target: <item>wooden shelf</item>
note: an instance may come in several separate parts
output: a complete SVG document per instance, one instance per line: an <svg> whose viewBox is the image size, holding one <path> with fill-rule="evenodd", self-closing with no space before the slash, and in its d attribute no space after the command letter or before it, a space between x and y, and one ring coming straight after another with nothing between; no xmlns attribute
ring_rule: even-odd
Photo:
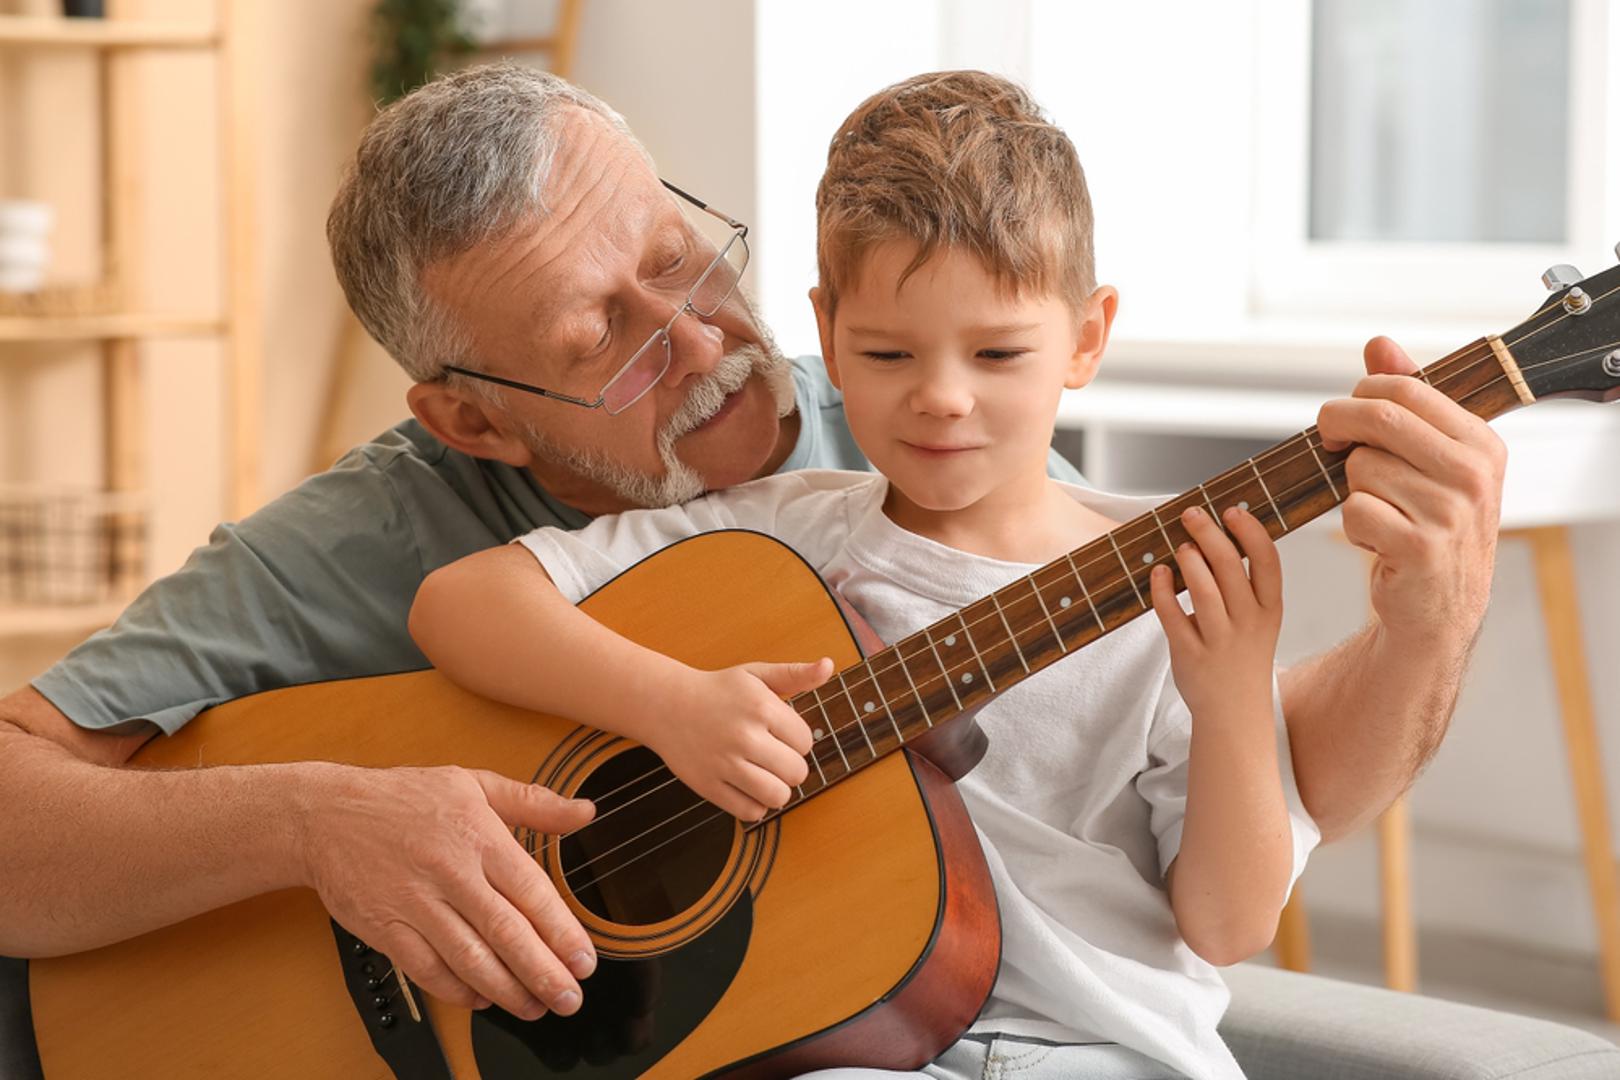
<svg viewBox="0 0 1620 1080"><path fill-rule="evenodd" d="M32 16L0 16L0 46L17 45L37 47L140 48L211 48L219 43L219 34L213 26L197 23Z"/></svg>
<svg viewBox="0 0 1620 1080"><path fill-rule="evenodd" d="M213 336L223 333L224 325L221 319L179 315L137 314L87 314L54 316L0 316L0 342L96 340L113 340L156 337L182 337Z"/></svg>
<svg viewBox="0 0 1620 1080"><path fill-rule="evenodd" d="M127 605L122 602L69 606L12 606L0 605L0 640L26 638L43 639L84 637L111 624Z"/></svg>

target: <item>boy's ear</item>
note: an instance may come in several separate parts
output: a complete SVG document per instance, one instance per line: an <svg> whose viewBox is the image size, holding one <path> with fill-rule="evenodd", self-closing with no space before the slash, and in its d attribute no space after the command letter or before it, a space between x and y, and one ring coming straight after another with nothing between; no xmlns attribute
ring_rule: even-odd
<svg viewBox="0 0 1620 1080"><path fill-rule="evenodd" d="M1088 298L1078 321L1075 351L1071 357L1064 384L1065 388L1078 389L1088 384L1096 374L1105 351L1119 299L1118 292L1114 287L1105 285L1097 288Z"/></svg>
<svg viewBox="0 0 1620 1080"><path fill-rule="evenodd" d="M432 435L447 446L476 458L499 461L517 468L526 468L533 463L533 455L526 445L492 421L486 403L468 398L440 382L419 382L410 387L406 395L411 412Z"/></svg>
<svg viewBox="0 0 1620 1080"><path fill-rule="evenodd" d="M842 390L834 352L833 337L833 320L826 307L826 292L819 286L814 286L809 291L809 297L815 312L821 348L821 354L825 364L829 380L835 388Z"/></svg>

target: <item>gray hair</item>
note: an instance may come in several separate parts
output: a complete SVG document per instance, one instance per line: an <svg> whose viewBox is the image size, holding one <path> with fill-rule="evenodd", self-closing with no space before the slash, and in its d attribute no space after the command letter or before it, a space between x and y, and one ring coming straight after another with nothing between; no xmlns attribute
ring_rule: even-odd
<svg viewBox="0 0 1620 1080"><path fill-rule="evenodd" d="M348 302L363 325L416 382L438 379L445 364L466 361L467 333L421 286L422 271L432 263L455 256L547 211L540 197L558 147L559 118L567 108L582 108L606 118L617 130L636 143L623 118L599 99L555 75L509 62L474 67L430 82L379 113L364 132L354 160L341 183L327 221L327 234L337 275Z"/></svg>

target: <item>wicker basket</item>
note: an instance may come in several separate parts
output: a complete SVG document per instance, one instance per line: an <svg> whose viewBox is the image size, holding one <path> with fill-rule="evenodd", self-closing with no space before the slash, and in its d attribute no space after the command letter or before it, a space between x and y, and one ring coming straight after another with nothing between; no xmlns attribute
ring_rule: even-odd
<svg viewBox="0 0 1620 1080"><path fill-rule="evenodd" d="M147 556L147 502L144 493L108 492L84 489L0 487L0 604L66 606L104 603L129 598L145 579Z"/></svg>

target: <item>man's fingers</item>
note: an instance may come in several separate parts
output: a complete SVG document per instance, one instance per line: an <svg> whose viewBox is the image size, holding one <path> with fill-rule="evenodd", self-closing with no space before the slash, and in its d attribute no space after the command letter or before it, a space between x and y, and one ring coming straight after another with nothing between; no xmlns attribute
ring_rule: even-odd
<svg viewBox="0 0 1620 1080"><path fill-rule="evenodd" d="M525 826L543 833L564 833L580 827L594 816L594 806L587 800L566 798L539 785L522 783L486 770L479 770L475 774L491 807L503 821L512 826Z"/></svg>
<svg viewBox="0 0 1620 1080"><path fill-rule="evenodd" d="M1419 368L1400 345L1387 336L1377 336L1368 341L1364 347L1364 365L1369 375L1380 374L1410 375Z"/></svg>
<svg viewBox="0 0 1620 1080"><path fill-rule="evenodd" d="M1341 506L1341 526L1346 538L1351 544L1381 557L1402 561L1415 552L1417 531L1412 522L1389 503L1363 491L1352 493Z"/></svg>
<svg viewBox="0 0 1620 1080"><path fill-rule="evenodd" d="M563 965L575 980L587 978L596 968L596 953L590 938L556 889L552 881L523 847L514 841L487 853L484 872L493 888L524 916L551 956ZM548 1003L559 1012L565 1011L553 1000ZM564 984L563 989L578 989Z"/></svg>
<svg viewBox="0 0 1620 1080"><path fill-rule="evenodd" d="M469 921L504 965L519 981L538 1006L567 1016L578 1010L582 999L578 983L540 936L531 915L517 906L498 887L480 888L466 900ZM539 1018L531 1011L529 1019ZM513 890L523 892L521 884Z"/></svg>
<svg viewBox="0 0 1620 1080"><path fill-rule="evenodd" d="M446 901L434 900L422 914L417 929L455 978L481 996L517 1016L534 1016L541 1003L535 999L461 914Z"/></svg>
<svg viewBox="0 0 1620 1080"><path fill-rule="evenodd" d="M459 1007L471 1009L485 1007L489 1002L451 972L435 950L419 933L403 922L395 922L388 927L385 940L378 940L375 944L397 971L401 972L413 983L440 1000ZM378 992L393 992L398 983L390 977L384 980Z"/></svg>

